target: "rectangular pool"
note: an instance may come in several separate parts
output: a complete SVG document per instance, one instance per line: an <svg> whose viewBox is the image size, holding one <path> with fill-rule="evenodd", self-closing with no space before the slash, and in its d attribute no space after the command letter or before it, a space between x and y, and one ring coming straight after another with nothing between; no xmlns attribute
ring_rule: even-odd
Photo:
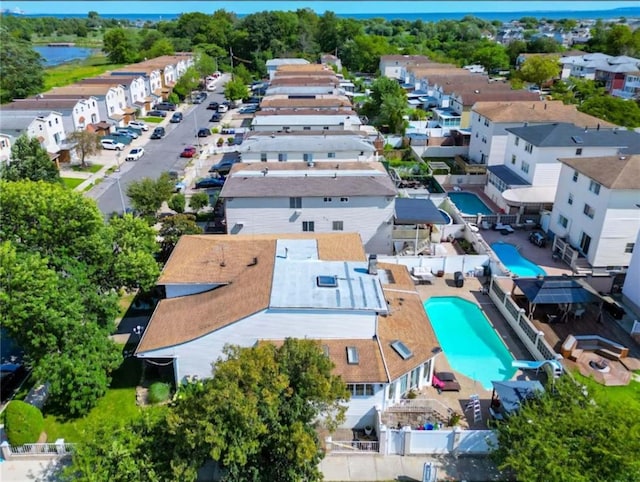
<svg viewBox="0 0 640 482"><path fill-rule="evenodd" d="M493 214L493 212L476 194L468 192L451 192L447 194L449 198L463 214L474 215L479 214L486 215Z"/></svg>
<svg viewBox="0 0 640 482"><path fill-rule="evenodd" d="M494 329L480 308L475 304L458 297L433 297L424 302L424 307L440 344L452 368L457 371L481 383L482 387L488 390L492 388L491 381L509 381L517 371L511 366L514 358Z"/></svg>

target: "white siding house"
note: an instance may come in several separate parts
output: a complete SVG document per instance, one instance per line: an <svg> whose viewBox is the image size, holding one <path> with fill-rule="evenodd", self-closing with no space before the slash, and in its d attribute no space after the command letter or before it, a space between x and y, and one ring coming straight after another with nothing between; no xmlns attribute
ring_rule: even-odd
<svg viewBox="0 0 640 482"><path fill-rule="evenodd" d="M285 111L288 113L280 112L276 114L271 112L257 112L252 120L250 129L253 131L274 132L283 131L303 131L346 130L357 130L361 124L361 121L355 112L345 113L321 112L303 112Z"/></svg>
<svg viewBox="0 0 640 482"><path fill-rule="evenodd" d="M633 250L640 228L640 209L637 204L640 197L640 155L617 155L613 156L559 159L562 165L557 193L552 212L549 229L553 235L563 238L583 255L594 270L599 269L610 272L622 270L630 265Z"/></svg>
<svg viewBox="0 0 640 482"><path fill-rule="evenodd" d="M633 252L622 290L623 295L626 301L631 304L636 312L640 314L640 229L638 235L632 248Z"/></svg>
<svg viewBox="0 0 640 482"><path fill-rule="evenodd" d="M100 114L97 101L95 97L84 98L76 97L54 99L44 96L17 100L2 106L1 110L9 115L16 116L30 116L34 117L54 111L61 115L65 132L71 132L77 130L83 130L88 124L100 121Z"/></svg>
<svg viewBox="0 0 640 482"><path fill-rule="evenodd" d="M60 151L64 142L66 139L66 135L61 115L56 112L51 112L46 115L36 117L27 128L27 135L32 138L37 138L46 150L51 153L56 153Z"/></svg>
<svg viewBox="0 0 640 482"><path fill-rule="evenodd" d="M111 121L118 125L125 125L124 116L127 105L125 90L122 85L112 85L99 83L97 84L74 84L63 87L54 88L47 92L42 96L46 99L74 98L83 97L93 97L96 99L98 110L100 114L100 121Z"/></svg>
<svg viewBox="0 0 640 482"><path fill-rule="evenodd" d="M384 55L380 57L379 69L382 76L394 79L403 80L404 69L408 66L423 63L429 63L430 61L428 57L419 55Z"/></svg>
<svg viewBox="0 0 640 482"><path fill-rule="evenodd" d="M0 133L0 164L4 164L11 159L11 150L13 137L4 133Z"/></svg>
<svg viewBox="0 0 640 482"><path fill-rule="evenodd" d="M380 163L317 163L309 159L308 163L282 163L238 164L234 166L220 194L220 198L225 199L225 215L228 234L296 233L307 232L327 233L335 231L354 232L360 233L366 252L380 254L393 254L392 238L393 221L396 187Z"/></svg>
<svg viewBox="0 0 640 482"><path fill-rule="evenodd" d="M307 65L311 63L305 59L295 58L277 58L275 59L270 59L266 61L266 66L269 79L273 79L278 68L279 67L285 65Z"/></svg>

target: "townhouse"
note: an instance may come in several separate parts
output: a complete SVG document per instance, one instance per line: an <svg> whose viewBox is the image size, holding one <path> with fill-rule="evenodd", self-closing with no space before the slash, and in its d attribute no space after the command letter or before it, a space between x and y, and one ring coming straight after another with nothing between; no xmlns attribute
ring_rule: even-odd
<svg viewBox="0 0 640 482"><path fill-rule="evenodd" d="M300 97L284 95L270 95L262 99L260 106L260 110L264 112L270 112L282 110L309 110L341 112L352 112L353 108L352 104L348 97L341 95L319 95L311 97Z"/></svg>
<svg viewBox="0 0 640 482"><path fill-rule="evenodd" d="M44 115L49 112L58 112L61 116L63 127L66 132L71 132L77 130L84 130L89 124L93 124L100 121L100 112L97 99L92 96L86 98L82 98L78 96L66 98L52 98L44 96L38 96L24 99L17 99L10 103L1 106L1 110L9 115L26 116L30 116L35 117Z"/></svg>
<svg viewBox="0 0 640 482"><path fill-rule="evenodd" d="M274 111L257 111L251 122L250 131L277 132L281 131L288 132L300 130L308 131L357 130L362 123L356 112L352 110L336 112L328 110L300 109L285 109Z"/></svg>
<svg viewBox="0 0 640 482"><path fill-rule="evenodd" d="M67 86L54 88L42 95L43 99L65 99L82 97L89 98L91 97L96 98L100 121L112 122L117 125L122 126L132 119L135 112L128 107L126 100L125 90L123 86L118 84L114 85L98 83L100 84L72 84Z"/></svg>
<svg viewBox="0 0 640 482"><path fill-rule="evenodd" d="M426 64L431 63L428 57L420 55L381 55L379 65L379 70L382 76L403 81L404 75L403 69L410 65L417 64Z"/></svg>
<svg viewBox="0 0 640 482"><path fill-rule="evenodd" d="M335 365L335 373L340 375L351 393L344 428L372 426L377 412L399 402L402 396L431 382L435 358L441 350L407 268L401 265L378 263L374 256L368 258L356 233L271 234L248 236L182 236L157 281L165 290L167 297L159 302L134 354L140 359L169 361L173 367L176 384L193 376L211 378L211 363L223 354L222 348L228 343L248 347L261 343L281 343L287 337L314 339Z"/></svg>
<svg viewBox="0 0 640 482"><path fill-rule="evenodd" d="M25 135L31 138L37 138L41 145L48 153L50 158L55 162L68 160L71 156L70 147L66 141L66 133L63 124L61 114L53 111L48 111L39 115L35 115L31 112L23 113L14 113L0 116L0 132L3 136L3 140L5 141ZM10 143L4 148L10 150Z"/></svg>
<svg viewBox="0 0 640 482"><path fill-rule="evenodd" d="M121 85L124 89L126 106L124 110L125 115L133 115L137 109L144 106L148 96L147 93L145 79L141 76L127 76L121 75L119 76L96 77L82 80L76 85L109 85L114 86Z"/></svg>
<svg viewBox="0 0 640 482"><path fill-rule="evenodd" d="M566 79L570 77L584 78L601 82L609 94L625 98L633 98L638 89L638 73L640 69L640 59L627 56L612 56L601 53L592 53L583 55L565 56L559 60L562 65L561 78Z"/></svg>
<svg viewBox="0 0 640 482"><path fill-rule="evenodd" d="M273 79L278 68L283 66L294 65L299 66L304 65L308 65L311 63L305 59L295 58L278 58L276 59L270 59L266 61L266 66L269 79Z"/></svg>

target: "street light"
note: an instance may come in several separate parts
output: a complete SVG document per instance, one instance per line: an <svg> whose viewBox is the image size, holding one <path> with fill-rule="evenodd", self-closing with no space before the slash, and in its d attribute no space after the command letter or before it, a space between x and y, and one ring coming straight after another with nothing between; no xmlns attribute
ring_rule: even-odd
<svg viewBox="0 0 640 482"><path fill-rule="evenodd" d="M120 171L120 161L121 151L118 150L116 153L116 167L115 171L118 172Z"/></svg>
<svg viewBox="0 0 640 482"><path fill-rule="evenodd" d="M126 212L126 206L123 194L121 187L120 180L118 176L116 179L116 181L119 193L122 209L122 214L124 215Z"/></svg>

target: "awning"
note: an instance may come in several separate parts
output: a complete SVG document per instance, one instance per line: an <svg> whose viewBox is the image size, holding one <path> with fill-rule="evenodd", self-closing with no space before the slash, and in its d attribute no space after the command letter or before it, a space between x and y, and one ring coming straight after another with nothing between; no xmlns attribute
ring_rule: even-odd
<svg viewBox="0 0 640 482"><path fill-rule="evenodd" d="M506 381L502 382L494 381L492 383L494 392L498 397L501 403L502 409L507 413L511 413L517 411L522 403L545 392L543 385L538 381Z"/></svg>
<svg viewBox="0 0 640 482"><path fill-rule="evenodd" d="M447 224L447 222L442 214L431 200L427 199L405 198L397 198L395 204L395 224L406 224L410 225L419 224Z"/></svg>
<svg viewBox="0 0 640 482"><path fill-rule="evenodd" d="M556 195L557 186L532 186L528 187L509 189L505 190L502 194L503 199L508 203L521 204L530 204L553 203Z"/></svg>
<svg viewBox="0 0 640 482"><path fill-rule="evenodd" d="M600 297L597 292L581 279L573 279L562 277L545 277L543 278L518 278L514 279L514 283L523 293L530 303L537 304L565 304L592 303L600 301Z"/></svg>

